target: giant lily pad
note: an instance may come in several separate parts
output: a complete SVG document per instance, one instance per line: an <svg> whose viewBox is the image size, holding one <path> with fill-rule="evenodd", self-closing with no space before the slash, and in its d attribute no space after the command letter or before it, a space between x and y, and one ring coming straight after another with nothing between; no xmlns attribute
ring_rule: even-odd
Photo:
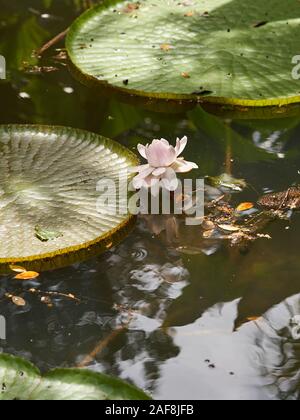
<svg viewBox="0 0 300 420"><path fill-rule="evenodd" d="M1 383L0 400L149 400L150 398L142 391L118 379L86 370L74 369L57 369L48 373L42 377L38 369L30 363L22 359L7 355L3 353L0 357L0 379Z"/></svg>
<svg viewBox="0 0 300 420"><path fill-rule="evenodd" d="M83 14L71 27L67 40L67 48L72 64L82 81L94 85L102 84L130 94L159 98L198 101L245 106L260 106L283 105L300 102L300 81L292 78L293 58L299 54L300 22L300 5L298 0L252 0L190 0L186 1L170 0L141 0L137 2L107 0Z"/></svg>
<svg viewBox="0 0 300 420"><path fill-rule="evenodd" d="M124 214L106 208L106 203L101 204L98 199L103 192L97 191L98 182L105 178L114 181L119 192L119 179L125 186L128 179L128 170L137 163L137 158L130 151L111 140L89 132L61 127L29 126L0 126L0 264L36 262L54 267L70 263L74 259L82 259L108 248L125 237L134 223L134 219L127 213L126 195L117 196L117 206L122 209Z"/></svg>

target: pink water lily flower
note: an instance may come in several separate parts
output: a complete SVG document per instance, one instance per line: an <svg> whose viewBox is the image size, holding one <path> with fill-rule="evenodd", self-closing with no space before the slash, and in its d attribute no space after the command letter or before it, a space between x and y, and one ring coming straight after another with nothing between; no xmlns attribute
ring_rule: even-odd
<svg viewBox="0 0 300 420"><path fill-rule="evenodd" d="M145 146L141 144L138 145L138 150L142 157L148 161L148 164L137 167L133 169L134 172L138 172L138 174L133 180L133 185L136 190L140 189L143 187L149 188L154 186L161 182L162 186L171 191L177 190L178 182L176 173L185 173L198 168L196 163L185 161L183 157L179 157L187 145L187 138L186 136L181 139L177 138L176 145L174 148L166 139L157 140L153 140L152 143Z"/></svg>

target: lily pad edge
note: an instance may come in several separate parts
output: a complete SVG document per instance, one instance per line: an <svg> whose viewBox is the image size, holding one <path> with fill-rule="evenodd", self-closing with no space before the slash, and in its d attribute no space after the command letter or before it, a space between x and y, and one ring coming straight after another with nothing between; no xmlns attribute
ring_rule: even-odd
<svg viewBox="0 0 300 420"><path fill-rule="evenodd" d="M82 71L76 64L76 58L72 52L72 45L73 39L76 35L76 30L91 16L96 12L103 10L120 2L120 0L102 0L101 3L92 7L79 16L72 24L68 31L65 44L68 55L70 72L73 74L75 78L88 87L109 89L113 92L117 92L131 96L165 100L166 101L173 100L185 103L225 105L230 105L237 108L250 107L254 108L281 107L300 103L300 95L279 98L261 99L241 99L226 97L216 97L191 95L187 94L186 95L170 93L164 93L162 94L137 90L113 85L105 81L100 80L93 76ZM123 1L127 4L127 0Z"/></svg>
<svg viewBox="0 0 300 420"><path fill-rule="evenodd" d="M58 251L21 258L17 257L4 258L0 258L0 272L5 273L10 272L9 265L22 263L28 269L33 268L39 270L44 270L67 266L77 261L82 261L86 259L108 250L112 247L120 243L134 228L136 220L136 216L129 214L127 218L117 227L93 240L73 247L63 248ZM126 157L132 161L133 166L138 166L140 162L137 156L127 148L113 140L104 137L99 134L90 132L86 130L56 125L13 124L0 125L0 132L4 130L39 130L43 132L50 132L56 130L71 129L74 133L83 134L93 134L100 137L105 141L109 141L110 148L118 154L121 150Z"/></svg>

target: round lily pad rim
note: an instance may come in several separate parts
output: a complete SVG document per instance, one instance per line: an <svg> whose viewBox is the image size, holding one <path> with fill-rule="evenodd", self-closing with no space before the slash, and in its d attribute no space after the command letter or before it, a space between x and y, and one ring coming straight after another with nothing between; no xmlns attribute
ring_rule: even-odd
<svg viewBox="0 0 300 420"><path fill-rule="evenodd" d="M87 251L96 247L97 251L103 250L107 250L121 242L133 228L135 224L136 216L129 214L118 226L93 240L71 247L63 248L52 252L24 257L20 257L0 258L0 266L5 265L21 263L28 263L50 259L51 260L57 257L68 257L81 251ZM83 135L92 134L94 137L93 142L97 139L109 142L111 150L119 155L121 150L123 156L132 161L133 166L138 166L140 162L139 158L132 152L124 146L112 139L105 137L100 134L86 130L77 128L59 125L22 124L0 124L0 136L3 131L8 130L12 130L24 132L26 130L34 130L38 132L48 132L57 133L61 130L69 130L79 135ZM66 264L59 264L62 265L69 265L74 261L71 257ZM50 267L55 266L55 263L47 265ZM96 255L95 251L92 255ZM76 261L77 257L73 259Z"/></svg>
<svg viewBox="0 0 300 420"><path fill-rule="evenodd" d="M93 76L81 70L76 64L76 58L72 52L73 39L77 36L77 29L81 28L81 24L85 23L90 17L97 13L123 1L128 4L128 0L103 0L100 4L94 6L84 12L73 22L68 30L65 44L69 60L69 64L71 71L82 83L89 87L104 87L109 88L113 91L124 93L128 95L149 98L154 98L167 100L186 101L198 103L209 103L221 105L230 105L238 107L252 107L257 108L275 106L282 107L282 106L300 103L300 95L279 98L261 99L239 99L231 97L218 97L204 96L185 94L163 93L163 94L132 89L114 85L105 81L100 80Z"/></svg>
<svg viewBox="0 0 300 420"><path fill-rule="evenodd" d="M50 370L43 375L40 370L34 363L27 359L7 353L0 353L0 370L2 365L8 364L10 368L15 368L16 371L20 371L36 379L38 383L37 388L45 379L46 381L57 380L63 378L68 379L68 375L73 375L73 384L79 383L81 382L76 382L77 378L81 379L83 374L87 380L99 387L104 384L115 385L115 386L126 387L126 390L132 392L135 396L141 400L152 400L151 396L147 394L144 390L140 389L135 385L115 376L111 376L101 372L95 372L87 368L79 368L74 367L68 368L62 368L60 367Z"/></svg>

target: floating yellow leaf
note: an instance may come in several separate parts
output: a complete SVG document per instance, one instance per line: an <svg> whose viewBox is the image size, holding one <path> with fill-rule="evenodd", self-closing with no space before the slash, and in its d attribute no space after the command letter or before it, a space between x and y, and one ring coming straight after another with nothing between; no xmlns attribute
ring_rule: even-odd
<svg viewBox="0 0 300 420"><path fill-rule="evenodd" d="M247 211L253 208L254 208L254 204L250 202L243 202L245 203L241 203L236 209L238 212L242 212Z"/></svg>
<svg viewBox="0 0 300 420"><path fill-rule="evenodd" d="M27 271L24 267L15 265L10 265L9 268L13 271L18 273L22 273Z"/></svg>
<svg viewBox="0 0 300 420"><path fill-rule="evenodd" d="M36 272L32 271L24 271L26 272L22 272L15 276L14 278L18 280L28 280L38 278L40 274Z"/></svg>

